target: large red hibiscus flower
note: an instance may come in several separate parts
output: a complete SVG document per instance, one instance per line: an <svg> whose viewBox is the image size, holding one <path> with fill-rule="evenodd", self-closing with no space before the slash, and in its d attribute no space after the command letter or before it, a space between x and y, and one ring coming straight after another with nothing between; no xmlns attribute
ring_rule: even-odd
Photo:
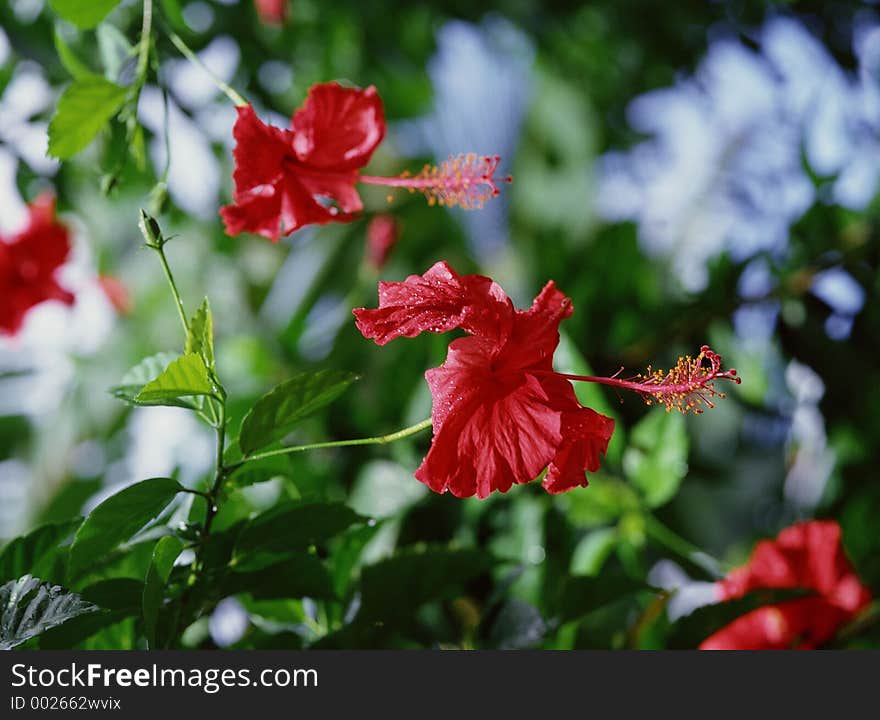
<svg viewBox="0 0 880 720"><path fill-rule="evenodd" d="M70 305L74 300L74 295L60 285L56 277L58 270L66 260L71 250L68 228L55 219L53 196L47 194L41 196L29 206L29 217L24 227L10 238L0 237L0 333L12 335L18 332L28 311L33 307L47 300L57 300Z"/></svg>
<svg viewBox="0 0 880 720"><path fill-rule="evenodd" d="M818 647L830 640L841 626L854 618L871 600L870 592L861 582L843 550L840 525L832 521L810 521L793 525L781 531L775 540L759 542L746 565L733 571L717 584L718 600L732 600L757 589L797 589L810 591L809 595L762 607L745 614L703 641L700 649L810 649Z"/></svg>
<svg viewBox="0 0 880 720"><path fill-rule="evenodd" d="M647 397L688 409L682 398L696 396L696 401L713 393L712 380L734 375L736 371L720 372L720 358L706 348L697 361L688 358L690 375L685 374L683 362L665 380L656 374L630 381L558 374L552 366L560 322L572 314L572 302L549 281L528 310L517 310L499 285L480 275L460 276L444 262L437 263L422 276L411 276L404 281L379 283L379 308L354 310L360 332L381 346L398 336L413 337L423 332L445 332L459 327L469 335L451 342L445 364L425 373L433 398L433 443L415 477L437 492L449 491L459 497L486 497L494 490L505 492L514 484L530 482L547 469L542 486L552 494L587 485L585 473L597 471L614 429L613 420L579 404L569 380L600 382L640 392ZM701 368L703 357L711 359L711 368Z"/></svg>

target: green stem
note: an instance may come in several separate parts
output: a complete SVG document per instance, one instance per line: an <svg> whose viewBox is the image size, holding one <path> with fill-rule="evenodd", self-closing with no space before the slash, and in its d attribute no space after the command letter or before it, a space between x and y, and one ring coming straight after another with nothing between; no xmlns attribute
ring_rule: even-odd
<svg viewBox="0 0 880 720"><path fill-rule="evenodd" d="M248 105L247 101L231 87L208 68L195 53L186 44L175 32L170 29L166 29L167 34L172 43L188 60L201 69L209 76L214 83L235 105L239 107Z"/></svg>
<svg viewBox="0 0 880 720"><path fill-rule="evenodd" d="M136 75L138 79L138 94L145 81L148 66L152 27L153 4L152 0L144 0L143 5L143 17L141 34L139 43L137 71Z"/></svg>
<svg viewBox="0 0 880 720"><path fill-rule="evenodd" d="M226 410L225 401L218 402L219 409L218 413L219 417L217 427L216 471L214 481L210 490L207 495L207 505L203 535L203 539L209 535L214 518L218 510L218 494L228 471L223 462L223 457L225 448Z"/></svg>
<svg viewBox="0 0 880 720"><path fill-rule="evenodd" d="M281 448L252 455L233 465L229 466L227 470L233 470L247 463L271 457L317 449L353 446L387 444L411 436L431 427L432 419L428 418L416 424L386 435L363 438L315 443Z"/></svg>
<svg viewBox="0 0 880 720"><path fill-rule="evenodd" d="M189 330L188 323L182 301L162 246L148 245L157 252L172 293L185 336L188 335Z"/></svg>
<svg viewBox="0 0 880 720"><path fill-rule="evenodd" d="M645 518L645 528L648 535L662 545L691 563L701 568L714 578L721 578L724 574L724 569L719 561L706 553L699 548L677 534L652 515L648 514Z"/></svg>

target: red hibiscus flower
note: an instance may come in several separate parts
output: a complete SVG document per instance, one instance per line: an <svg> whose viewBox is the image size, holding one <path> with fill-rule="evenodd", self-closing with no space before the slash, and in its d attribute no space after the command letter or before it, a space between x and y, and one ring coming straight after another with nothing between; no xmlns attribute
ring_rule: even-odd
<svg viewBox="0 0 880 720"><path fill-rule="evenodd" d="M451 342L445 364L425 374L433 396L434 443L415 476L438 493L448 491L459 497L487 497L494 489L505 493L515 483L531 482L549 465L544 487L553 493L588 484L584 472L597 470L613 431L614 421L578 404L571 384L552 373L552 357L559 340L558 325L572 313L571 302L549 281L529 310L517 311L502 289L488 278L476 275L461 277L444 262L437 263L422 276L412 276L402 283L379 283L380 308L373 310L355 309L359 331L381 345L398 336L413 337L422 332L444 332L459 327L471 335Z"/></svg>
<svg viewBox="0 0 880 720"><path fill-rule="evenodd" d="M303 106L294 113L290 130L269 126L260 121L250 104L239 106L233 133L236 141L233 203L220 210L228 235L246 232L262 235L274 241L306 225L355 220L363 206L355 184L365 183L423 193L431 203L474 209L481 207L486 200L499 194L495 176L500 158L463 155L452 157L437 167L427 166L415 177L405 173L398 177L367 176L359 173L384 137L386 128L381 100L373 86L366 89L345 88L335 83L313 85Z"/></svg>
<svg viewBox="0 0 880 720"><path fill-rule="evenodd" d="M843 550L839 524L831 521L810 521L797 524L783 530L775 540L759 542L746 565L733 571L717 584L719 600L735 599L757 589L799 589L811 591L811 595L759 608L742 616L703 641L700 649L810 649L818 647L830 640L841 626L853 619L871 600L870 592L860 581Z"/></svg>
<svg viewBox="0 0 880 720"><path fill-rule="evenodd" d="M240 107L233 132L236 140L233 203L220 210L227 232L232 235L246 231L262 235L274 241L306 225L351 220L363 206L355 187L358 177L357 170L365 165L385 134L385 124L381 100L373 86L364 90L345 88L334 82L312 86L304 104L293 116L290 131L268 126L259 120L250 104Z"/></svg>
<svg viewBox="0 0 880 720"><path fill-rule="evenodd" d="M56 221L54 211L54 198L47 194L41 196L30 205L28 221L23 229L8 239L0 237L0 332L11 335L18 332L28 311L33 307L47 300L58 300L69 305L75 300L73 294L61 287L56 279L56 272L70 254L69 232L66 226Z"/></svg>
<svg viewBox="0 0 880 720"><path fill-rule="evenodd" d="M287 18L288 14L288 0L255 0L255 5L260 19L263 23L270 24L283 24Z"/></svg>

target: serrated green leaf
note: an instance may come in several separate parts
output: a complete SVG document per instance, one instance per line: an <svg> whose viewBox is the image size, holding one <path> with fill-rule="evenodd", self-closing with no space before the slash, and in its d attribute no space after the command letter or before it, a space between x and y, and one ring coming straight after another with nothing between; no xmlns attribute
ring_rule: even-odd
<svg viewBox="0 0 880 720"><path fill-rule="evenodd" d="M145 634L148 642L148 649L155 649L161 645L157 640L157 630L164 592L170 576L175 561L183 549L184 545L179 539L173 536L166 536L159 540L154 550L151 564L145 579L142 602Z"/></svg>
<svg viewBox="0 0 880 720"><path fill-rule="evenodd" d="M146 385L157 378L179 355L172 352L161 352L144 359L125 374L118 385L110 388L110 392L117 398L132 405L160 405L177 406L192 409L198 408L198 404L191 399L184 398L155 401L138 401L138 396Z"/></svg>
<svg viewBox="0 0 880 720"><path fill-rule="evenodd" d="M172 400L176 405L182 397L202 395L213 395L215 391L210 379L205 363L199 355L187 354L179 357L175 360L154 380L145 385L134 400L139 403L148 403L165 404Z"/></svg>
<svg viewBox="0 0 880 720"><path fill-rule="evenodd" d="M95 612L99 609L78 595L29 575L7 582L0 587L0 650L8 650L19 645L51 628L62 624L83 614Z"/></svg>
<svg viewBox="0 0 880 720"><path fill-rule="evenodd" d="M333 370L321 370L316 372L301 373L282 383L258 400L243 420L239 441L242 452L246 455L287 435L297 423L333 401L342 394L358 377L351 373Z"/></svg>
<svg viewBox="0 0 880 720"><path fill-rule="evenodd" d="M30 574L41 578L45 581L59 583L63 581L64 571L62 567L66 551L60 547L61 543L71 537L81 522L81 518L61 523L45 525L37 528L28 534L10 541L0 553L0 583Z"/></svg>
<svg viewBox="0 0 880 720"><path fill-rule="evenodd" d="M169 478L152 478L132 485L113 495L96 507L79 528L71 548L68 569L68 578L75 578L91 564L111 550L130 539L160 513L183 488L177 481Z"/></svg>
<svg viewBox="0 0 880 720"><path fill-rule="evenodd" d="M118 5L121 0L50 0L50 6L59 16L75 25L81 29L89 29L96 26Z"/></svg>
<svg viewBox="0 0 880 720"><path fill-rule="evenodd" d="M79 616L42 634L39 641L40 649L70 649L127 618L140 615L144 583L132 578L120 577L100 581L90 585L78 593L86 601L96 606L99 611ZM116 644L111 649L120 649L121 645Z"/></svg>
<svg viewBox="0 0 880 720"><path fill-rule="evenodd" d="M236 542L231 564L237 572L252 571L274 564L291 552L303 550L314 544L319 544L340 533L362 519L353 510L340 503L310 503L292 502L278 506L256 517L245 526Z"/></svg>
<svg viewBox="0 0 880 720"><path fill-rule="evenodd" d="M203 302L190 319L185 348L185 353L199 355L212 372L215 368L213 340L213 323L209 303L206 296Z"/></svg>
<svg viewBox="0 0 880 720"><path fill-rule="evenodd" d="M677 413L667 412L661 408L655 408L633 428L629 446L624 453L623 462L624 473L631 482L643 492L646 503L651 507L657 507L667 502L675 496L687 472L688 440L683 416Z"/></svg>
<svg viewBox="0 0 880 720"><path fill-rule="evenodd" d="M64 160L71 158L86 147L104 127L111 118L115 116L125 101L128 90L99 77L91 77L74 81L64 92L59 100L58 107L49 124L49 155Z"/></svg>
<svg viewBox="0 0 880 720"><path fill-rule="evenodd" d="M93 72L75 53L70 47L64 38L57 24L54 31L54 41L55 47L62 65L71 75L75 79L79 80L100 77L97 73Z"/></svg>

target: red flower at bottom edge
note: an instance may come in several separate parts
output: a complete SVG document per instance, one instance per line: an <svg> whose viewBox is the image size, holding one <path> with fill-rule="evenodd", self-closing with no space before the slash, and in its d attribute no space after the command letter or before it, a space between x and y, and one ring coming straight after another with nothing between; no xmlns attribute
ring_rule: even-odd
<svg viewBox="0 0 880 720"><path fill-rule="evenodd" d="M756 589L803 589L813 591L813 595L759 608L742 616L708 638L700 645L700 649L810 649L820 646L832 638L841 626L854 618L871 600L870 592L860 581L843 550L839 525L832 521L811 521L796 524L781 531L775 540L759 542L748 563L732 572L717 584L719 600L736 599Z"/></svg>
<svg viewBox="0 0 880 720"><path fill-rule="evenodd" d="M445 364L425 373L433 398L434 440L415 477L437 492L449 491L457 497L486 497L493 491L507 492L513 484L531 482L547 467L543 488L554 494L587 484L585 471L597 471L613 431L614 421L579 404L569 381L552 373L552 358L559 340L558 325L572 313L571 302L549 281L528 310L517 311L502 289L490 279L479 275L460 276L442 261L420 276L412 276L402 283L379 283L379 309L355 309L358 329L381 345L399 336L413 337L421 332L444 332L459 327L471 335L451 342Z"/></svg>
<svg viewBox="0 0 880 720"><path fill-rule="evenodd" d="M42 195L29 206L29 217L25 227L9 239L0 237L0 333L15 334L21 328L26 314L32 307L48 300L58 300L69 305L75 300L73 294L61 287L55 278L57 270L66 260L70 252L69 232L66 226L56 221L54 213L54 198L49 195Z"/></svg>

